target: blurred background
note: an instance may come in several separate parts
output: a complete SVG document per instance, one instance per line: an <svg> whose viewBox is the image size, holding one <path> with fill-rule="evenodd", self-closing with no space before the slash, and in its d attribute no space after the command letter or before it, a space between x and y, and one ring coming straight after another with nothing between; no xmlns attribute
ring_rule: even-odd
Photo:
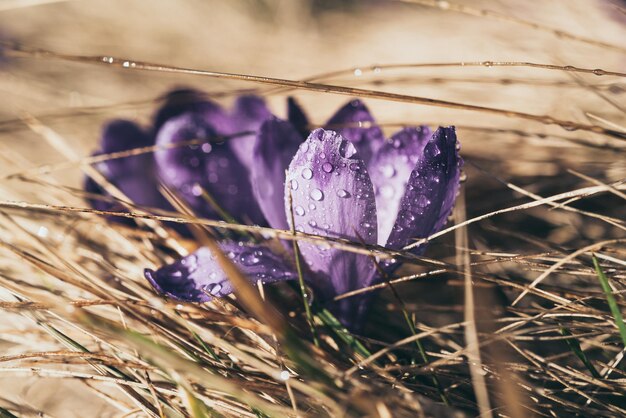
<svg viewBox="0 0 626 418"><path fill-rule="evenodd" d="M72 1L0 0L0 36L8 43L70 55L109 56L183 67L300 80L339 70L348 70L323 79L325 83L386 91L543 115L625 132L626 87L625 78L523 67L465 66L386 69L387 64L519 61L626 72L626 16L623 2L603 0L493 1L467 0L413 2L409 1L251 0L78 0ZM44 57L14 56L7 50L0 69L0 176L5 176L35 167L69 159L23 121L31 116L58 135L77 158L89 155L96 146L103 122L114 117L132 118L147 125L160 97L174 86L192 86L214 95L215 99L228 106L236 91L252 89L266 95L276 115L286 115L285 96L296 96L315 124L322 124L350 97L314 92L278 90L249 83L198 76L138 71ZM582 181L566 171L571 168L610 183L624 178L623 140L581 131L568 132L560 127L479 112L368 99L366 103L389 135L403 125L457 125L468 177L466 187L468 218L526 200L506 188L496 176L544 195L568 190ZM0 405L19 405L57 417L102 417L119 415L111 405L76 380L0 372ZM488 231L517 224L521 231L559 245L578 247L592 240L619 235L608 224L541 209L502 217L470 229L470 239L477 248L523 251L527 244ZM0 310L0 356L55 348L23 331L28 328L17 315ZM0 185L1 199L51 203L49 188L5 177ZM65 186L80 187L82 175L77 167L54 172L45 178ZM445 297L437 303L437 289L420 290L411 301L418 307L427 300L445 307L455 295ZM587 205L617 217L624 203L609 199ZM48 220L43 224L53 240L62 236L64 224ZM9 272L17 261L10 255L0 257L0 271ZM433 245L430 256L449 255L445 238L441 246ZM84 207L81 196L66 194L64 204ZM430 324L450 322L445 311ZM521 277L535 278L537 273L515 271Z"/></svg>

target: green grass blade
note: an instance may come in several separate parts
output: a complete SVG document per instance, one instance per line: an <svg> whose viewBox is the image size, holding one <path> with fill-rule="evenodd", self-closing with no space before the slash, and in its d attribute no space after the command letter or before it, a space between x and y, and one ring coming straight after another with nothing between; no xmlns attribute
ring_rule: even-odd
<svg viewBox="0 0 626 418"><path fill-rule="evenodd" d="M17 416L13 414L9 411L1 407L0 408L0 418L18 418Z"/></svg>
<svg viewBox="0 0 626 418"><path fill-rule="evenodd" d="M615 321L615 323L620 333L623 345L626 347L626 327L621 312L608 281L608 279L602 270L596 257L592 253L592 257L595 269L602 288L604 292L610 309Z"/></svg>
<svg viewBox="0 0 626 418"><path fill-rule="evenodd" d="M595 378L601 378L600 374L595 368L586 355L582 349L578 341L568 329L562 326L559 326L559 331L562 336L572 337L565 340L571 351L576 355Z"/></svg>

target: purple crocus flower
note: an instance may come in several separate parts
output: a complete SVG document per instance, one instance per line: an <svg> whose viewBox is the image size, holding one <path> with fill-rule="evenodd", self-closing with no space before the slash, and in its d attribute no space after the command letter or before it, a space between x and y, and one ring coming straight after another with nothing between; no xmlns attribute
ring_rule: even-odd
<svg viewBox="0 0 626 418"><path fill-rule="evenodd" d="M393 249L400 249L415 239L429 236L442 228L451 212L459 186L461 161L454 127L440 128L433 133L426 127L406 128L396 133L387 141L362 102L355 100L338 111L329 121L326 129L315 129L303 143L299 130L290 123L273 118L262 123L253 152L252 177L253 189L261 210L272 228L289 229L292 210L296 230L325 237L343 238L359 243L384 246ZM318 297L327 302L339 294L374 284L381 279L374 260L368 256L301 242L300 251L308 266L306 280L317 292ZM155 271L147 269L144 274L157 291L178 300L200 302L227 295L234 289L208 249L202 248L189 256ZM291 263L262 244L226 241L220 243L222 249L252 281L267 283L298 278ZM330 308L346 326L359 329L369 297L358 297L331 304ZM290 194L292 198L292 207L288 206Z"/></svg>
<svg viewBox="0 0 626 418"><path fill-rule="evenodd" d="M219 220L223 213L208 203L211 199L221 205L220 209L242 222L266 225L264 217L254 198L249 176L256 134L262 123L272 116L263 99L255 96L242 96L237 98L232 111L228 112L196 90L180 89L168 93L162 107L155 113L152 128L145 130L131 121L117 120L108 123L104 128L98 154L119 152L154 145L166 147L185 141L207 141L201 144L176 147L136 156L110 160L98 164L99 170L118 188L137 205L167 210L174 210L158 190L160 182L181 196L198 216ZM120 204L105 200L90 199L90 203L94 208L102 210L125 210ZM290 99L288 109L296 125L306 124L302 110ZM86 192L107 195L91 177L85 180ZM227 141L217 139L231 135Z"/></svg>

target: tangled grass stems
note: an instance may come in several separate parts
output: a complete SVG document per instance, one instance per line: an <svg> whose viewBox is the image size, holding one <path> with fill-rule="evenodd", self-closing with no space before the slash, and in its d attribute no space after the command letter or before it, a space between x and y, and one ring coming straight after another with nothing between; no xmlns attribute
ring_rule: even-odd
<svg viewBox="0 0 626 418"><path fill-rule="evenodd" d="M87 399L103 402L116 416L381 416L449 416L453 414L507 416L623 416L624 349L614 314L624 308L625 265L623 203L623 114L619 101L621 73L609 71L609 58L577 60L567 56L566 63L597 62L598 70L581 66L541 64L534 54L530 59L415 63L356 67L321 72L307 81L334 79L330 87L383 99L376 90L350 89L352 85L371 84L400 89L414 100L411 84L425 82L455 91L458 81L495 89L509 84L543 100L549 96L541 87L557 83L560 94L578 93L566 112L550 107L545 112L607 130L604 134L580 130L575 138L556 129L534 129L515 119L503 119L506 126L494 126L482 110L470 124L459 124L469 179L466 186L467 219L414 244L431 243L426 259L346 240L331 240L311 235L201 219L176 204L177 213L165 213L134 205L119 193L105 200L124 203L130 212L92 211L81 202L87 195L65 178L100 162L160 151L156 146L94 157L82 157L63 124L81 117L96 121L101 115L144 110L160 99L120 100L113 104L77 106L68 110L28 108L33 117L15 116L0 121L1 135L30 135L58 132L56 151L61 151L61 163L36 161L13 140L2 155L0 218L0 280L3 327L0 344L11 349L0 358L0 380L40 376L77 385ZM380 296L363 336L347 332L315 298L311 307L319 345L313 344L298 289L282 285L245 289L246 294L197 306L158 298L141 279L141 267L159 265L212 240L212 233L312 243L381 259L402 258L405 266L383 283L337 296L336 301L375 291ZM602 51L614 46L522 19L447 2L419 2L449 9L443 16L461 13L559 36L558 44L570 45L570 41ZM589 84L585 78L557 80L478 76L453 79L437 72L443 68L506 67L602 77L608 84ZM165 227L162 235L150 226L133 229L105 222L105 216L148 221L161 228L166 221L198 226L200 232L194 241L182 240ZM324 83L309 85L292 80L265 80L274 83L265 88L218 89L211 96L227 98L245 90L270 96L310 87L314 93L329 87ZM0 397L0 416L57 416L31 398L18 401ZM382 121L383 128L410 125L418 115L395 115ZM598 285L598 269L610 277L612 305ZM465 344L465 329L475 327L474 345ZM464 302L462 291L470 287L474 304ZM443 390L453 410L438 403ZM394 79L394 70L411 71L407 77ZM472 367L484 381L472 383ZM485 95L467 98L488 105ZM430 119L453 121L452 117L430 115ZM418 69L429 72L421 78L412 75ZM471 362L479 352L481 368ZM245 74L227 74L243 81ZM70 72L80 67L66 62ZM485 395L493 409L484 408ZM347 77L359 69L360 77ZM453 231L462 241L452 241ZM272 305L278 313L264 311Z"/></svg>

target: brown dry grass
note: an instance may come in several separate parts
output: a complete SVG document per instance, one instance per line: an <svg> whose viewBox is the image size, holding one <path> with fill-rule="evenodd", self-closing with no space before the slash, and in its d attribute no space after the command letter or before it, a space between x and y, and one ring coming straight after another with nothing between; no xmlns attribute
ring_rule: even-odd
<svg viewBox="0 0 626 418"><path fill-rule="evenodd" d="M0 3L0 23L4 35L17 42L7 47L8 62L2 67L0 117L0 396L0 416L100 417L145 416L510 416L624 416L625 409L624 345L590 256L594 253L609 280L618 306L624 307L625 253L625 48L624 10L619 2L583 0L523 3L514 1L429 1L373 2L357 7L311 7L305 1L42 1L6 0ZM412 260L387 284L360 291L380 294L357 346L345 343L349 336L323 325L323 314L315 318L320 347L313 345L297 291L286 285L261 290L287 320L279 319L251 288L235 298L199 306L179 305L157 297L142 279L143 267L156 267L197 244L171 238L158 222L173 217L215 228L222 224L133 208L133 216L147 220L145 232L114 226L87 208L79 187L102 123L115 116L148 120L162 93L177 84L199 87L227 104L238 91L253 89L267 96L277 114L283 114L286 94L296 95L319 125L350 95L364 96L387 132L407 124L457 124L467 176L450 227L432 238L426 260ZM347 251L364 251L358 244L332 242ZM120 57L113 65L102 62L102 56ZM138 63L133 70L121 66L125 59ZM274 232L291 240L290 231ZM193 75L180 68L204 71ZM256 228L230 225L239 231Z"/></svg>

